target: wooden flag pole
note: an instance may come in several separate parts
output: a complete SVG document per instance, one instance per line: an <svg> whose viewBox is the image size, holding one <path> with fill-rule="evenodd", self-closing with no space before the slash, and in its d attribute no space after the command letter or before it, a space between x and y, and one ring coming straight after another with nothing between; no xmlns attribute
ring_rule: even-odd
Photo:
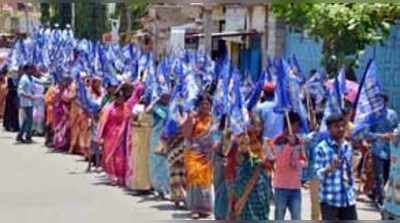
<svg viewBox="0 0 400 223"><path fill-rule="evenodd" d="M289 135L293 135L293 131L290 120L289 113L286 109L285 111L285 115L288 128L289 131Z"/></svg>
<svg viewBox="0 0 400 223"><path fill-rule="evenodd" d="M306 91L307 108L308 112L308 117L311 125L314 129L316 126L316 117L314 109L311 102L311 97L308 91Z"/></svg>
<svg viewBox="0 0 400 223"><path fill-rule="evenodd" d="M309 91L305 91L306 96L307 110L308 118L311 123L312 121L312 115L311 111L312 107L311 105L310 96L308 92Z"/></svg>

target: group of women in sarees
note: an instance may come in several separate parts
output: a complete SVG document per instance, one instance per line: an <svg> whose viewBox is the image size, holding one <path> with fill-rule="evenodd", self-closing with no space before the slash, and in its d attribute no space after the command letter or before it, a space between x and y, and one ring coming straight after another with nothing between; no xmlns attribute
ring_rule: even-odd
<svg viewBox="0 0 400 223"><path fill-rule="evenodd" d="M198 97L195 110L178 117L178 130L173 134L161 134L162 154L167 158L170 180L171 199L175 204L177 208L187 208L191 213L193 219L204 218L214 215L215 219L267 220L269 215L270 189L270 174L271 166L265 159L262 143L260 139L262 130L255 118L251 127L239 134L234 134L226 127L228 122L227 115L218 119L214 118L211 112L212 98L205 92Z"/></svg>
<svg viewBox="0 0 400 223"><path fill-rule="evenodd" d="M99 148L101 155L101 168L106 174L110 184L134 190L138 194L152 193L160 199L169 200L178 209L188 209L191 213L191 217L195 219L213 216L218 219L268 220L270 193L270 166L266 164L261 137L262 130L256 118L252 118L252 125L239 134L233 134L227 126L229 119L227 115L217 118L212 113L212 97L206 92L201 93L190 111L180 112L174 123L170 123L170 91L164 90L157 98L153 99L145 94L146 87L142 82L104 83L95 76L82 76L85 91L89 99L101 107L96 114L87 112L80 99L78 92L82 86L67 75L47 86L38 85L36 91L44 96L40 102L43 106L43 117L38 114L37 129L45 135L45 144L54 151L80 155L90 160L93 147ZM14 80L10 77L2 82L8 81L8 90L2 98L5 108L15 93ZM166 126L175 125L176 131L168 132ZM6 127L13 127L9 122Z"/></svg>

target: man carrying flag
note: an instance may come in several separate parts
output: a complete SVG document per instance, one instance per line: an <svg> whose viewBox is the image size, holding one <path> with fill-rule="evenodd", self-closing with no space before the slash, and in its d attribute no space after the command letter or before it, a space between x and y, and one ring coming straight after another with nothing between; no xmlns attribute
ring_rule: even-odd
<svg viewBox="0 0 400 223"><path fill-rule="evenodd" d="M382 116L381 120L371 125L367 134L367 138L372 141L372 154L374 177L374 185L373 190L374 198L373 198L379 207L383 204L384 194L384 187L388 179L390 166L390 148L389 141L390 137L389 135L397 126L399 122L397 113L393 110L388 107L389 99L387 95L383 94L378 95L383 99L384 103L384 116Z"/></svg>
<svg viewBox="0 0 400 223"><path fill-rule="evenodd" d="M390 162L390 148L388 140L390 138L388 133L390 133L397 127L398 119L396 112L393 110L388 108L388 97L383 93L376 76L377 68L374 63L370 61L361 83L356 103L356 114L354 124L353 135L360 135L364 138L372 142L372 153L374 176L374 199L378 206L382 205L384 194L384 186L388 177Z"/></svg>

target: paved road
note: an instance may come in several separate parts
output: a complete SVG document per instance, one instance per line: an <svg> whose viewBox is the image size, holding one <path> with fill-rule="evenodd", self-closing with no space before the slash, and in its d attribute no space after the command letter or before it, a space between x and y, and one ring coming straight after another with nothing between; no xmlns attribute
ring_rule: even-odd
<svg viewBox="0 0 400 223"><path fill-rule="evenodd" d="M14 134L0 131L0 222L53 222L64 222L68 223L87 222L133 222L137 220L169 220L188 219L189 215L184 211L175 211L170 203L158 201L151 196L137 197L121 188L109 186L103 174L89 174L85 173L86 164L81 157L49 152L43 145L43 139L35 138L36 143L32 145L14 145ZM360 203L358 208L360 219L367 220L379 219L379 214L368 204ZM303 203L303 219L310 219L310 204L308 192L304 190Z"/></svg>

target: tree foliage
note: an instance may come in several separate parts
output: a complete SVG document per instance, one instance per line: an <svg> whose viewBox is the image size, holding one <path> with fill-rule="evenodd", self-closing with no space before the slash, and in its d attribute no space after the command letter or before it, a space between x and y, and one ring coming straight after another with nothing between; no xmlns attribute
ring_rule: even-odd
<svg viewBox="0 0 400 223"><path fill-rule="evenodd" d="M50 20L50 5L47 3L41 3L40 6L41 17L40 20L42 24L47 24Z"/></svg>
<svg viewBox="0 0 400 223"><path fill-rule="evenodd" d="M272 10L275 15L296 29L303 30L310 37L318 41L322 41L322 50L323 56L321 64L326 67L327 71L332 74L337 73L338 68L343 64L350 66L357 66L359 57L364 51L368 45L373 45L380 42L382 43L390 34L391 25L395 24L400 14L400 8L398 4L376 3L319 3L315 4L309 3L288 4L278 3L272 4Z"/></svg>
<svg viewBox="0 0 400 223"><path fill-rule="evenodd" d="M76 35L80 38L84 38L92 40L97 40L101 39L102 35L110 30L107 24L107 20L106 5L99 3L90 3L81 1L77 1L75 4L75 30Z"/></svg>
<svg viewBox="0 0 400 223"><path fill-rule="evenodd" d="M128 10L130 10L132 14L132 30L136 30L140 28L140 21L139 23L140 18L141 18L147 14L149 5L150 5L150 1L149 0L145 0L139 1L131 0L131 2L128 6Z"/></svg>
<svg viewBox="0 0 400 223"><path fill-rule="evenodd" d="M126 16L128 11L130 13L131 19L131 25L130 30L134 31L139 29L140 27L140 18L146 15L149 6L151 2L150 0L127 0L126 3L119 3L113 16L112 17L116 19L119 18L120 20L120 30L121 32L125 32L129 30L128 27L127 18Z"/></svg>

